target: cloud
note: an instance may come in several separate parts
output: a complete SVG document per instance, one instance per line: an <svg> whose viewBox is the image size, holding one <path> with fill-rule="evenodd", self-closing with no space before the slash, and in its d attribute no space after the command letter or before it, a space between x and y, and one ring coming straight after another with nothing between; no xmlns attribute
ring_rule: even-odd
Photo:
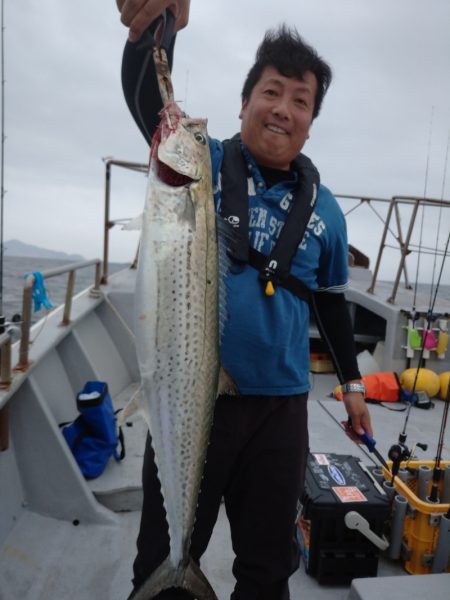
<svg viewBox="0 0 450 600"><path fill-rule="evenodd" d="M238 131L241 86L265 30L284 22L295 27L333 66L334 80L305 151L320 168L323 182L335 192L388 197L398 194L441 196L447 138L450 127L450 37L447 30L450 19L449 0L433 0L432 4L416 0L364 2L357 0L279 0L274 3L246 0L244 12L242 0L192 1L190 25L178 35L174 76L175 94L192 116L208 116L210 134L223 139ZM121 89L120 66L126 30L121 24L114 0L80 0L73 2L23 0L6 4L6 175L5 236L60 250L79 253L81 239L84 254L90 257L102 255L104 156L146 163L149 152L126 108ZM126 175L113 170L113 215L135 216L142 205L145 187L141 175ZM126 233L114 232L110 256L119 261L133 258L135 244ZM361 236L362 249L375 260L378 240ZM356 222L356 238L369 217ZM445 195L450 196L448 177Z"/></svg>

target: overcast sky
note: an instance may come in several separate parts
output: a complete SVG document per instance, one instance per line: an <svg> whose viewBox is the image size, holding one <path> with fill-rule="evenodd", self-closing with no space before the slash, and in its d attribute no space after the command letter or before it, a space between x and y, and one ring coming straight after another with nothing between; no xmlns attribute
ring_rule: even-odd
<svg viewBox="0 0 450 600"><path fill-rule="evenodd" d="M208 117L210 135L220 138L228 137L239 129L240 89L265 30L284 22L297 28L303 37L333 66L334 80L304 151L320 169L322 182L337 194L351 194L390 198L394 195L414 195L441 198L450 121L450 0L191 0L190 25L178 35L173 78L176 97L192 117ZM5 45L6 91L5 201L4 240L13 238L51 249L83 254L86 258L102 257L104 181L103 156L146 163L149 152L124 103L120 79L121 54L127 34L113 0L5 0ZM112 218L130 217L141 213L145 190L145 176L113 171ZM381 229L375 216L357 211L349 220L349 241L374 259ZM126 261L133 257L137 241L136 234L115 229L112 233L111 256L114 261ZM425 223L427 243L434 247L438 215L436 211L433 222ZM450 226L448 219L441 223L439 245L443 248ZM444 196L450 199L450 172ZM397 254L393 252L386 259L390 265Z"/></svg>

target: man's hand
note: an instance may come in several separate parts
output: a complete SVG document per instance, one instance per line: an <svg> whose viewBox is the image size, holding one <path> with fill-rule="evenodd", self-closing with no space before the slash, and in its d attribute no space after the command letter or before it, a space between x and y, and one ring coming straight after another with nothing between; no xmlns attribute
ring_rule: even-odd
<svg viewBox="0 0 450 600"><path fill-rule="evenodd" d="M343 401L347 412L351 420L353 429L359 436L366 432L373 438L373 434L369 410L365 402L363 394L356 392L349 392L344 394L343 395Z"/></svg>
<svg viewBox="0 0 450 600"><path fill-rule="evenodd" d="M132 43L138 41L143 33L153 21L167 9L171 10L175 17L174 33L185 27L188 22L189 16L190 0L116 0L117 6L121 14L121 20L123 24L129 28L129 39Z"/></svg>

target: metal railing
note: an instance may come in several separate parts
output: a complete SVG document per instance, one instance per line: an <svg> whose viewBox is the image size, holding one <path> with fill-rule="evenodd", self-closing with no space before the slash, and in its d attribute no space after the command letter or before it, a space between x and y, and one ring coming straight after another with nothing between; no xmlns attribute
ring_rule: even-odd
<svg viewBox="0 0 450 600"><path fill-rule="evenodd" d="M100 258L76 263L71 263L57 268L44 271L41 274L44 280L67 273L68 277L65 298L63 317L60 325L65 326L70 325L70 321L75 279L75 272L80 269L93 265L95 265L95 282L90 295L100 295L101 263ZM35 282L35 278L34 274L30 274L26 278L23 291L23 300L21 333L19 353L19 362L15 369L22 370L26 370L29 365L29 354L30 338L32 303L32 289Z"/></svg>
<svg viewBox="0 0 450 600"><path fill-rule="evenodd" d="M2 333L0 336L0 389L6 388L10 385L11 379L11 336L7 333Z"/></svg>
<svg viewBox="0 0 450 600"><path fill-rule="evenodd" d="M138 172L145 173L148 171L148 164L138 163L112 159L104 159L105 167L105 195L104 218L104 236L103 259L103 272L101 278L101 283L106 285L108 280L109 250L109 230L119 223L123 223L123 220L119 220L115 221L110 219L110 207L111 185L111 170L112 166L115 166ZM133 264L135 266L136 259Z"/></svg>
<svg viewBox="0 0 450 600"><path fill-rule="evenodd" d="M357 204L344 213L346 217L352 212L363 206L368 206L383 224L383 230L370 285L366 292L374 294L383 255L385 248L393 248L398 249L400 253L391 294L386 300L391 304L395 304L398 288L403 274L406 288L411 289L407 270L406 259L410 254L419 252L439 256L443 256L443 251L436 248L430 248L424 245L418 246L412 243L412 236L416 223L419 208L425 209L431 207L448 210L450 206L450 201L430 198L402 196L395 196L390 199L358 196L341 194L336 194L336 198L343 200L358 200ZM403 205L410 208L411 212L406 228L406 235L402 231L400 209ZM376 210L376 204L389 204L385 218ZM389 234L396 244L391 245L386 242Z"/></svg>

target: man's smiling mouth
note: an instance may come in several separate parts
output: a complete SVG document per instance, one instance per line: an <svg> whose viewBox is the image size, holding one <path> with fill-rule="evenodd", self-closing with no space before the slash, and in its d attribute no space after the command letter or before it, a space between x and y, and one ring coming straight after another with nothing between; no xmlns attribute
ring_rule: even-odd
<svg viewBox="0 0 450 600"><path fill-rule="evenodd" d="M287 131L275 125L271 124L267 124L265 127L270 131L278 134L287 135Z"/></svg>

